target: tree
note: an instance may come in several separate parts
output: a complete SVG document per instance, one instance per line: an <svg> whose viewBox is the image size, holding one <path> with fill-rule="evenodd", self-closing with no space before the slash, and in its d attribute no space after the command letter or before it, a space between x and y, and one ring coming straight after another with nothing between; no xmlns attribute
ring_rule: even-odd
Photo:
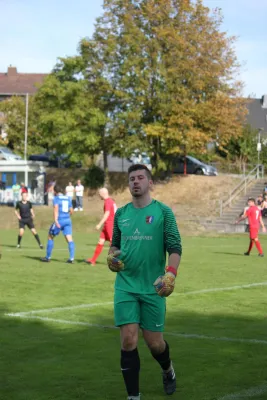
<svg viewBox="0 0 267 400"><path fill-rule="evenodd" d="M258 130L254 129L248 124L244 126L242 134L240 137L231 139L227 149L226 156L232 160L230 161L239 162L240 164L247 163L257 163L258 156L257 152ZM262 150L263 159L266 159L266 153L267 149L266 147L266 143L263 143Z"/></svg>
<svg viewBox="0 0 267 400"><path fill-rule="evenodd" d="M34 103L37 126L42 138L50 149L54 149L61 153L68 153L74 161L83 154L90 155L94 155L100 151L100 132L105 123L105 116L97 106L94 101L94 94L89 90L87 82L80 76L83 63L79 57L61 59L55 69L53 74L47 77L44 83L35 96Z"/></svg>
<svg viewBox="0 0 267 400"><path fill-rule="evenodd" d="M25 134L25 128L26 110L25 97L18 96L14 96L4 101L0 102L0 110L3 114L2 123L7 134L7 138L6 143L11 149L20 154L24 154ZM28 136L27 145L28 153L40 150L42 147L42 143L40 135L37 133L36 128L33 107L34 102L32 97L29 97L29 101L28 126Z"/></svg>
<svg viewBox="0 0 267 400"><path fill-rule="evenodd" d="M112 145L114 145L111 133L111 118L117 106L117 104L114 87L112 86L112 82L108 77L108 73L107 69L109 64L105 55L102 51L101 42L89 38L85 38L80 41L79 46L80 60L82 60L83 65L81 69L83 78L87 83L87 87L89 92L94 94L94 105L102 112L105 117L105 124L101 125L99 132L100 147L103 152L104 164L104 169L106 172L108 168L107 161L107 155L112 152ZM121 144L116 143L117 148L121 148Z"/></svg>
<svg viewBox="0 0 267 400"><path fill-rule="evenodd" d="M227 37L226 33L220 31L222 17L219 10L212 12L199 1L181 0L104 0L104 15L98 20L91 44L98 53L99 63L102 67L101 76L109 84L115 105L110 115L109 133L113 138L113 152L118 142L126 142L129 151L135 146L147 148L154 153L154 163L157 168L165 154L195 151L205 152L207 143L217 140L222 148L227 147L231 137L239 137L242 132L242 125L245 113L245 107L239 96L241 85L236 79L238 65L233 49L234 37ZM89 70L91 64L88 59Z"/></svg>
<svg viewBox="0 0 267 400"><path fill-rule="evenodd" d="M109 82L111 96L113 107L109 112L110 119L108 129L111 144L110 150L121 156L129 154L138 147L143 149L149 145L143 128L143 122L153 121L160 98L151 89L150 80L154 78L151 75L150 61L148 55L142 50L150 40L138 25L141 23L139 6L137 2L122 0L124 1L104 1L104 15L98 19L95 32L93 36L93 42L102 66L102 79Z"/></svg>

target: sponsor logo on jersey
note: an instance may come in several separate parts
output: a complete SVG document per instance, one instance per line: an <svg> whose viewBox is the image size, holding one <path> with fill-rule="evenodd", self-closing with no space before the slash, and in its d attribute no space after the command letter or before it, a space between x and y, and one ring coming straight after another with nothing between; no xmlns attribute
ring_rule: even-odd
<svg viewBox="0 0 267 400"><path fill-rule="evenodd" d="M146 223L148 224L152 224L154 220L154 216L147 216L146 219Z"/></svg>
<svg viewBox="0 0 267 400"><path fill-rule="evenodd" d="M122 240L126 241L131 240L129 241L136 240L153 240L153 236L142 235L140 231L139 231L137 227L133 233L133 235L129 236L122 236Z"/></svg>
<svg viewBox="0 0 267 400"><path fill-rule="evenodd" d="M122 240L125 241L140 241L138 240L143 241L141 240L149 241L153 240L153 236L137 235L134 235L130 236L122 236Z"/></svg>

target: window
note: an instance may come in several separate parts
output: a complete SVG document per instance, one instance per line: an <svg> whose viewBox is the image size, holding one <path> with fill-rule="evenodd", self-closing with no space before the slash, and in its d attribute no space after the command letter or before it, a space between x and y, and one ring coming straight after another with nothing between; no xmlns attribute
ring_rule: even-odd
<svg viewBox="0 0 267 400"><path fill-rule="evenodd" d="M36 178L38 174L35 172L29 172L28 177L28 187L31 188L32 188L32 186L34 186L36 187L33 187L33 189L37 187L35 185L36 183Z"/></svg>
<svg viewBox="0 0 267 400"><path fill-rule="evenodd" d="M194 165L194 162L192 160L188 159L187 160L187 165Z"/></svg>
<svg viewBox="0 0 267 400"><path fill-rule="evenodd" d="M12 187L13 183L13 173L6 173L6 187Z"/></svg>
<svg viewBox="0 0 267 400"><path fill-rule="evenodd" d="M17 172L16 175L16 183L21 184L23 182L25 182L25 176L24 172Z"/></svg>

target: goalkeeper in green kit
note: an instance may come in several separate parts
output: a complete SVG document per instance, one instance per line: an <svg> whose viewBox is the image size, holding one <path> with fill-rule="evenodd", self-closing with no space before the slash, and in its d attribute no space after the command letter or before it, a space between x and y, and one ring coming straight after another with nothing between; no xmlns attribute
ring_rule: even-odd
<svg viewBox="0 0 267 400"><path fill-rule="evenodd" d="M116 326L120 327L121 341L121 368L129 400L140 400L139 383L140 361L137 346L138 342L139 326L142 330L144 339L153 357L159 364L162 370L164 392L169 395L173 394L176 389L176 378L170 355L169 345L163 338L166 307L166 297L173 293L177 271L180 261L182 250L180 236L174 215L171 209L164 204L151 198L150 193L153 184L151 174L145 165L135 164L128 169L129 187L132 197L132 202L117 210L115 217L112 243L107 261L110 270L117 273L115 285L114 308ZM166 268L166 251L169 255L168 263Z"/></svg>

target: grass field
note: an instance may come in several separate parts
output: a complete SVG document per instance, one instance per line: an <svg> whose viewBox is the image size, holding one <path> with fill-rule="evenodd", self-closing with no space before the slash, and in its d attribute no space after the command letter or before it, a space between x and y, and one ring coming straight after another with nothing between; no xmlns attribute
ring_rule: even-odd
<svg viewBox="0 0 267 400"><path fill-rule="evenodd" d="M0 300L1 304L0 325L0 400L81 400L126 399L119 363L120 354L119 331L113 328L113 282L115 276L105 266L106 248L96 267L89 267L81 261L91 255L97 240L97 234L76 234L76 263L72 265L64 264L68 256L66 243L62 237L57 238L53 255L53 262L43 265L38 259L45 253L39 249L29 232L25 233L20 251L15 247L17 230L1 231L2 257L0 264ZM267 272L266 259L258 258L255 248L250 257L243 257L249 239L245 236L231 236L218 238L184 237L184 252L175 292L167 301L166 338L169 342L178 380L178 391L170 398L180 400L224 400L250 398L257 400L267 399ZM164 399L159 368L150 355L141 337L139 348L141 359L141 387L142 399L155 400ZM267 237L262 237L262 243L267 252ZM42 231L40 235L45 242L46 232Z"/></svg>

